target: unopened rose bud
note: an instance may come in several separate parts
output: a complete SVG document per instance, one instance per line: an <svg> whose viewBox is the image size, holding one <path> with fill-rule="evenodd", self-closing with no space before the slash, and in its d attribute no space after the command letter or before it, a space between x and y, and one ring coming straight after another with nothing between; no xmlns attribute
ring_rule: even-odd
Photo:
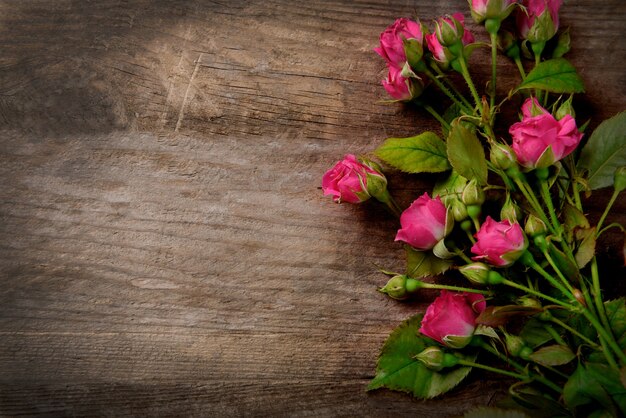
<svg viewBox="0 0 626 418"><path fill-rule="evenodd" d="M425 39L428 47L438 65L443 69L447 69L452 61L459 57L463 52L463 46L474 42L474 37L464 26L464 16L460 13L456 13L451 16L442 17L437 20L435 33L425 35Z"/></svg>
<svg viewBox="0 0 626 418"><path fill-rule="evenodd" d="M561 120L562 119L568 115L572 117L574 119L576 115L572 103L573 96L571 95L568 99L561 104L557 110L555 115L557 120Z"/></svg>
<svg viewBox="0 0 626 418"><path fill-rule="evenodd" d="M427 348L415 356L415 359L421 362L428 368L435 371L441 371L444 367L444 359L445 353L438 347L432 346Z"/></svg>
<svg viewBox="0 0 626 418"><path fill-rule="evenodd" d="M454 199L450 205L449 211L451 212L453 217L456 222L460 222L467 218L468 215L466 206L459 199Z"/></svg>
<svg viewBox="0 0 626 418"><path fill-rule="evenodd" d="M517 16L517 25L519 33L522 38L527 39L532 43L545 43L553 37L558 29L559 25L559 17L558 15L559 9L562 4L562 0L550 0L536 1L524 0L522 4L526 7L518 11Z"/></svg>
<svg viewBox="0 0 626 418"><path fill-rule="evenodd" d="M450 46L459 42L460 42L465 30L462 22L458 17L458 13L453 15L438 19L435 24L437 37L441 44L445 46Z"/></svg>
<svg viewBox="0 0 626 418"><path fill-rule="evenodd" d="M472 260L479 261L484 260L490 264L499 267L508 267L525 254L528 243L526 238L519 224L505 220L498 222L487 216L485 222L481 225L480 229L476 234L476 243L472 246L471 252L477 255Z"/></svg>
<svg viewBox="0 0 626 418"><path fill-rule="evenodd" d="M513 202L509 194L507 194L505 202L501 210L500 217L501 219L505 219L511 222L518 222L522 216L522 212L518 205Z"/></svg>
<svg viewBox="0 0 626 418"><path fill-rule="evenodd" d="M488 283L488 277L490 269L486 264L478 262L468 264L459 268L459 272L472 283L479 285L483 285Z"/></svg>
<svg viewBox="0 0 626 418"><path fill-rule="evenodd" d="M404 242L419 250L427 250L431 249L450 232L453 227L454 221L452 216L442 202L439 196L433 199L429 197L427 193L425 193L417 199L401 214L400 219L401 228L396 235L395 240Z"/></svg>
<svg viewBox="0 0 626 418"><path fill-rule="evenodd" d="M517 304L521 306L527 307L538 308L538 309L542 308L542 306L540 302L536 299L528 296L524 296L517 299Z"/></svg>
<svg viewBox="0 0 626 418"><path fill-rule="evenodd" d="M622 166L622 167L617 168L615 172L614 173L614 190L618 193L619 193L625 189L626 189L626 166Z"/></svg>
<svg viewBox="0 0 626 418"><path fill-rule="evenodd" d="M513 335L509 334L505 334L505 342L507 350L510 355L514 357L518 357L522 350L526 345L522 338L518 336Z"/></svg>
<svg viewBox="0 0 626 418"><path fill-rule="evenodd" d="M462 200L464 204L468 206L473 205L482 205L485 200L485 194L481 186L477 183L476 179L472 179L465 187L462 194Z"/></svg>
<svg viewBox="0 0 626 418"><path fill-rule="evenodd" d="M382 173L382 169L378 164L370 160L363 158L359 159L365 166L369 168L366 175L366 188L369 195L379 200L384 200L388 194L386 177Z"/></svg>
<svg viewBox="0 0 626 418"><path fill-rule="evenodd" d="M527 219L525 225L525 231L527 235L533 238L539 235L545 235L547 231L547 227L543 221L534 215L530 214Z"/></svg>
<svg viewBox="0 0 626 418"><path fill-rule="evenodd" d="M408 297L406 286L407 276L403 275L397 275L392 277L383 288L379 289L380 292L386 294L393 299L402 300Z"/></svg>
<svg viewBox="0 0 626 418"><path fill-rule="evenodd" d="M490 154L490 159L493 164L498 168L502 170L507 170L512 167L516 165L516 159L515 155L513 151L509 146L502 144L497 143L493 143L491 147Z"/></svg>

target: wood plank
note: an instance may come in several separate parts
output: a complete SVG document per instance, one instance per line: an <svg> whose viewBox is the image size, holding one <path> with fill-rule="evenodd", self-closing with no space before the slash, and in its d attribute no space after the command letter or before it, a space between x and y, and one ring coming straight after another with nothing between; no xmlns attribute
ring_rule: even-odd
<svg viewBox="0 0 626 418"><path fill-rule="evenodd" d="M391 329L408 316L424 308L435 294L427 292L411 303L392 302L374 290L385 282L373 265L402 268L401 248L392 244L394 221L369 203L360 208L334 205L318 190L322 173L346 152L367 153L388 136L410 135L436 126L422 111L375 103L385 97L378 81L384 74L384 65L372 52L379 34L395 17L419 14L426 22L447 11L466 8L466 1L312 1L302 5L286 1L56 1L0 2L0 130L0 336L0 415L219 415L448 416L461 413L470 405L487 403L502 392L502 382L478 372L450 397L421 403L399 393L365 393L366 382L372 377L378 349ZM563 9L562 23L572 27L574 48L570 58L583 74L589 93L581 103L581 121L593 114L591 126L623 109L626 102L624 24L626 9L622 0L571 0ZM391 188L405 204L430 184L422 178L405 179L391 173ZM505 88L517 82L514 65L500 59ZM626 224L626 203L621 199L611 219ZM613 234L601 249L614 254L619 238ZM477 78L484 83L489 77L488 68L479 66ZM489 54L480 50L471 61L478 66ZM590 202L597 209L606 198L596 194Z"/></svg>

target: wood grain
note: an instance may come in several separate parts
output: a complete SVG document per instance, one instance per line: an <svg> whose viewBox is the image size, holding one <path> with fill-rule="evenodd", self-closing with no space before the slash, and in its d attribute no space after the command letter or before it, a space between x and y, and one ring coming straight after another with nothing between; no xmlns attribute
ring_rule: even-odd
<svg viewBox="0 0 626 418"><path fill-rule="evenodd" d="M377 352L390 330L407 317L423 308L434 294L428 292L412 303L391 302L374 290L386 280L374 271L377 264L399 269L402 264L401 248L392 244L394 223L377 206L336 206L318 190L321 174L346 152L366 153L388 136L407 136L437 126L422 112L400 106L381 106L384 65L372 52L379 34L395 17L419 14L425 22L451 10L465 10L466 1L310 1L302 4L286 1L30 1L0 3L0 278L0 415L218 416L449 416L461 413L471 405L489 403L504 387L495 377L476 373L449 397L423 403L389 392L365 393L366 384L373 374ZM621 0L567 2L561 22L572 28L574 48L570 58L584 77L589 94L579 102L581 119L593 115L590 128L626 107L624 4ZM392 173L391 187L404 204L429 185L422 177L405 180ZM480 51L472 59L481 82L488 80L487 51ZM517 82L515 67L503 59L497 63L507 87ZM613 220L625 222L626 202L619 201ZM603 251L615 250L616 237L604 243ZM591 207L599 207L605 197L593 197Z"/></svg>

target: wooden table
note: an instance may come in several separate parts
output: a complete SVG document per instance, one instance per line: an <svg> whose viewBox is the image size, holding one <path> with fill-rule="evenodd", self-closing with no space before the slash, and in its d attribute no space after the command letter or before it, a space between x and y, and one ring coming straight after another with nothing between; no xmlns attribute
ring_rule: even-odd
<svg viewBox="0 0 626 418"><path fill-rule="evenodd" d="M504 386L492 376L476 373L451 396L423 403L386 390L367 394L364 387L373 375L378 350L392 328L425 306L434 295L428 292L411 304L394 302L375 291L386 281L373 265L402 269L402 247L393 243L395 222L376 206L334 205L319 189L321 174L346 153L367 153L388 136L406 136L437 127L423 111L376 104L386 97L378 82L385 74L383 62L372 51L382 30L397 17L418 14L426 22L445 12L467 9L465 0L365 1L133 1L1 1L0 6L0 196L0 416L18 415L373 416L448 416L461 413L471 404L487 404ZM572 27L574 51L568 57L580 70L590 94L579 100L581 121L593 114L590 128L626 107L624 0L571 0L563 10L561 24ZM391 188L404 205L429 186L422 176L405 181L391 173ZM481 83L489 78L486 49L472 57ZM498 64L508 88L517 82L515 67L503 58ZM625 223L624 200L618 205L613 219ZM602 250L618 248L617 240L606 243Z"/></svg>

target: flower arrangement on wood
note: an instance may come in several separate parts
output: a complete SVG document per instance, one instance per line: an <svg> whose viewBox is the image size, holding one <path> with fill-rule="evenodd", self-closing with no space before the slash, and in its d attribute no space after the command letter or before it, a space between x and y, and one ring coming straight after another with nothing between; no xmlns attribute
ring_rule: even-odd
<svg viewBox="0 0 626 418"><path fill-rule="evenodd" d="M560 29L559 12L562 0L467 0L472 18L484 27L491 43L477 43L460 12L442 16L428 27L418 20L398 19L381 33L376 53L386 61L388 72L381 84L393 100L422 107L441 124L441 133L422 132L407 138L389 138L368 156L347 155L323 176L323 191L339 203L361 203L373 197L399 219L395 242L406 254L406 265L402 272L395 268L380 269L389 279L379 292L397 300L406 300L428 288L442 291L423 314L418 312L393 331L383 346L370 389L385 388L407 392L423 400L438 396L458 385L473 369L481 369L517 380L510 386L507 407L519 410L513 416L626 416L626 301L623 297L607 300L602 290L602 281L618 277L601 277L596 248L607 229L626 231L623 225L608 222L613 205L626 186L626 111L599 124L592 133L576 121L575 95L584 92L583 81L571 63L562 57L570 50L569 29ZM404 207L398 205L389 190L383 167L410 173L429 173L437 177L431 192L425 192ZM477 89L469 64L474 50L487 46L491 53L491 78L484 93ZM499 92L496 62L499 50L519 69L519 83L507 92ZM598 220L587 218L583 199L596 190L612 188L611 197ZM519 113L520 121L496 130L497 121L506 106ZM428 89L438 89L449 102L429 102ZM444 274L461 280L456 284L440 284L432 278ZM505 19L516 20L516 34L503 29ZM480 410L498 417L501 411L484 409ZM458 85L460 79L467 85L468 96Z"/></svg>

